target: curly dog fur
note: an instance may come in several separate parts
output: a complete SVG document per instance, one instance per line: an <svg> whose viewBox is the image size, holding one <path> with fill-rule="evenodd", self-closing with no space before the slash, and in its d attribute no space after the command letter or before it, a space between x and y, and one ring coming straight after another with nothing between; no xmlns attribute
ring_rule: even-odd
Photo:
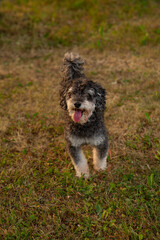
<svg viewBox="0 0 160 240"><path fill-rule="evenodd" d="M106 128L104 124L104 114L106 98L105 99L106 94L105 90L102 86L95 82L87 78L83 72L83 68L84 62L82 58L77 54L70 53L66 53L64 59L64 77L61 83L60 98L60 106L64 109L65 119L65 137L67 145L68 152L70 156L78 177L84 176L85 178L89 178L89 168L85 157L82 151L82 146L88 144L93 146L93 161L94 169L98 171L105 169L107 165L106 162L108 151L108 141L107 132Z"/></svg>

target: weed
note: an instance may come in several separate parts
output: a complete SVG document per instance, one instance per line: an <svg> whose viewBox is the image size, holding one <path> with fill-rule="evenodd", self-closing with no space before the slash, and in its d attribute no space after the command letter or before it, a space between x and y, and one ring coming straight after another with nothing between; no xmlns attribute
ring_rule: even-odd
<svg viewBox="0 0 160 240"><path fill-rule="evenodd" d="M146 112L145 114L146 118L148 121L148 122L152 122L151 121L149 114Z"/></svg>

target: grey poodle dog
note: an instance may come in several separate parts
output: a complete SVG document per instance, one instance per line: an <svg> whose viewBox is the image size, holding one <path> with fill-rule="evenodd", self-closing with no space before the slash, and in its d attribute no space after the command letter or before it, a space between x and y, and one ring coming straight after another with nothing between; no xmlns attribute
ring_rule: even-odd
<svg viewBox="0 0 160 240"><path fill-rule="evenodd" d="M82 151L82 146L87 144L93 146L93 161L94 169L98 171L106 169L107 165L106 161L108 153L108 141L107 132L106 128L104 124L104 114L106 98L105 99L106 94L105 90L102 86L95 82L87 78L83 72L83 68L84 62L82 58L77 54L70 53L66 53L64 59L64 75L63 79L61 83L60 98L60 106L64 109L65 119L65 137L67 145L68 152L70 156L78 177L84 176L85 178L89 178L89 168L85 157Z"/></svg>

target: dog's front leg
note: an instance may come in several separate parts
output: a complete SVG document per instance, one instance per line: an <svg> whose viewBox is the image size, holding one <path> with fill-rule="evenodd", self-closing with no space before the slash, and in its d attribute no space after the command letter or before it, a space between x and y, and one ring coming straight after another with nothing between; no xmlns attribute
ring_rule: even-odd
<svg viewBox="0 0 160 240"><path fill-rule="evenodd" d="M68 144L68 151L71 158L73 164L76 171L76 176L80 177L84 175L85 178L89 178L89 170L87 160L84 155L82 151L81 147L77 147L73 146L70 144Z"/></svg>
<svg viewBox="0 0 160 240"><path fill-rule="evenodd" d="M102 144L95 147L94 146L93 153L93 161L94 169L98 171L105 170L107 167L107 163L108 147L108 143L107 141Z"/></svg>

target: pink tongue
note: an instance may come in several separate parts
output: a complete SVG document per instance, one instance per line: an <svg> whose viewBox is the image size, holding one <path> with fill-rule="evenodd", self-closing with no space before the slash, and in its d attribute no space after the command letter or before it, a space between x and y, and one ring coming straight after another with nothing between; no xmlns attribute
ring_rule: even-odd
<svg viewBox="0 0 160 240"><path fill-rule="evenodd" d="M79 122L81 118L81 111L80 110L76 110L74 114L74 120L75 122Z"/></svg>

